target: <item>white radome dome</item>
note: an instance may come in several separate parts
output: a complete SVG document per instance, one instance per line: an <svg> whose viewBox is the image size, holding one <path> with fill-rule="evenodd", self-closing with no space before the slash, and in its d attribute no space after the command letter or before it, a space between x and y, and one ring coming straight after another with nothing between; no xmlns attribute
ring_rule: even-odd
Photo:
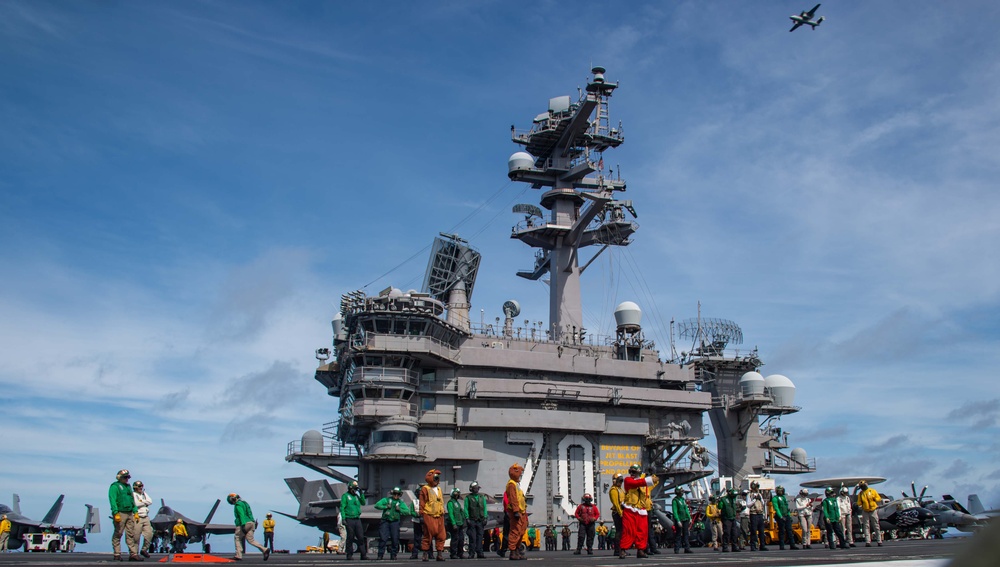
<svg viewBox="0 0 1000 567"><path fill-rule="evenodd" d="M765 377L765 391L769 393L774 400L774 404L781 407L789 407L794 405L795 391L796 389L793 382L785 376L778 374L774 374Z"/></svg>
<svg viewBox="0 0 1000 567"><path fill-rule="evenodd" d="M522 170L529 170L534 168L535 158L526 152L516 152L509 157L508 164L508 171L511 172Z"/></svg>
<svg viewBox="0 0 1000 567"><path fill-rule="evenodd" d="M614 314L616 321L617 327L640 327L642 312L638 305L631 301L626 301L619 304L616 308Z"/></svg>

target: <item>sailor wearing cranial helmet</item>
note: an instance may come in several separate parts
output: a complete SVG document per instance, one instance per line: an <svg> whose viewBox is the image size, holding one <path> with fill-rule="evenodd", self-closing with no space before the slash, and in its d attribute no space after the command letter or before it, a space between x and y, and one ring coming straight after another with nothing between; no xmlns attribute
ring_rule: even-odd
<svg viewBox="0 0 1000 567"><path fill-rule="evenodd" d="M505 511L509 521L510 528L507 541L503 542L508 546L511 560L523 560L527 558L524 554L518 551L518 547L524 535L528 522L525 496L519 485L524 469L519 463L514 463L508 470L509 478L505 492Z"/></svg>
<svg viewBox="0 0 1000 567"><path fill-rule="evenodd" d="M444 501L440 481L441 470L431 469L425 476L425 484L419 489L419 508L423 525L423 536L421 547L423 554L422 561L428 561L431 549L431 542L434 541L438 561L444 561L443 553L446 536L444 517L445 511Z"/></svg>

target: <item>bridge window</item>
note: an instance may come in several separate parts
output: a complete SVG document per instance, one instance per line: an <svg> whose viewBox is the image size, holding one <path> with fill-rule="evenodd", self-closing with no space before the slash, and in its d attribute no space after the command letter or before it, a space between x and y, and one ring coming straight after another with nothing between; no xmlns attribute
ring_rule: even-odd
<svg viewBox="0 0 1000 567"><path fill-rule="evenodd" d="M410 431L377 431L373 433L373 443L403 443L416 444L417 434L418 433Z"/></svg>

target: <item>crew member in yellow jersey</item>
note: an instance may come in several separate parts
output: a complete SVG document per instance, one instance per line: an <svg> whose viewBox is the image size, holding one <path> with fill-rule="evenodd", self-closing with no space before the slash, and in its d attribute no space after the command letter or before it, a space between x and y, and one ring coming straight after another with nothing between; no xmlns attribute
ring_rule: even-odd
<svg viewBox="0 0 1000 567"><path fill-rule="evenodd" d="M445 509L440 480L441 471L433 468L425 476L426 483L419 489L419 508L423 525L423 536L421 547L423 554L422 561L429 561L432 540L434 541L437 554L435 558L439 561L444 561L443 553L446 536L444 519Z"/></svg>
<svg viewBox="0 0 1000 567"><path fill-rule="evenodd" d="M264 546L268 548L273 554L274 550L274 531L275 521L274 521L271 513L267 513L266 518L263 522L264 538Z"/></svg>
<svg viewBox="0 0 1000 567"><path fill-rule="evenodd" d="M623 475L616 473L613 477L612 487L610 488L609 493L615 536L612 541L613 549L616 555L620 555L620 544L623 527L622 520L622 505L624 501L625 493L623 486Z"/></svg>
<svg viewBox="0 0 1000 567"><path fill-rule="evenodd" d="M518 551L518 547L525 533L528 521L525 496L519 485L524 469L518 462L509 467L509 480L505 489L506 511L510 528L508 538L505 542L508 546L510 560L527 560L526 556Z"/></svg>

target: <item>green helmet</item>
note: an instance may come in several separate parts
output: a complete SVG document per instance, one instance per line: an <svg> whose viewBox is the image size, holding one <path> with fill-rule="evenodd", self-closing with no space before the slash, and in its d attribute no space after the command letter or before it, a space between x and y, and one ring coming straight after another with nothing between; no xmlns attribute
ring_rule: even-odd
<svg viewBox="0 0 1000 567"><path fill-rule="evenodd" d="M451 493L452 496L460 496L461 492L459 488L458 489L457 487L453 489Z"/></svg>
<svg viewBox="0 0 1000 567"><path fill-rule="evenodd" d="M632 464L629 468L629 473L637 472L641 472L641 466L638 464Z"/></svg>
<svg viewBox="0 0 1000 567"><path fill-rule="evenodd" d="M828 487L825 489L825 493L827 497L831 497L835 495L835 491L832 487Z"/></svg>

